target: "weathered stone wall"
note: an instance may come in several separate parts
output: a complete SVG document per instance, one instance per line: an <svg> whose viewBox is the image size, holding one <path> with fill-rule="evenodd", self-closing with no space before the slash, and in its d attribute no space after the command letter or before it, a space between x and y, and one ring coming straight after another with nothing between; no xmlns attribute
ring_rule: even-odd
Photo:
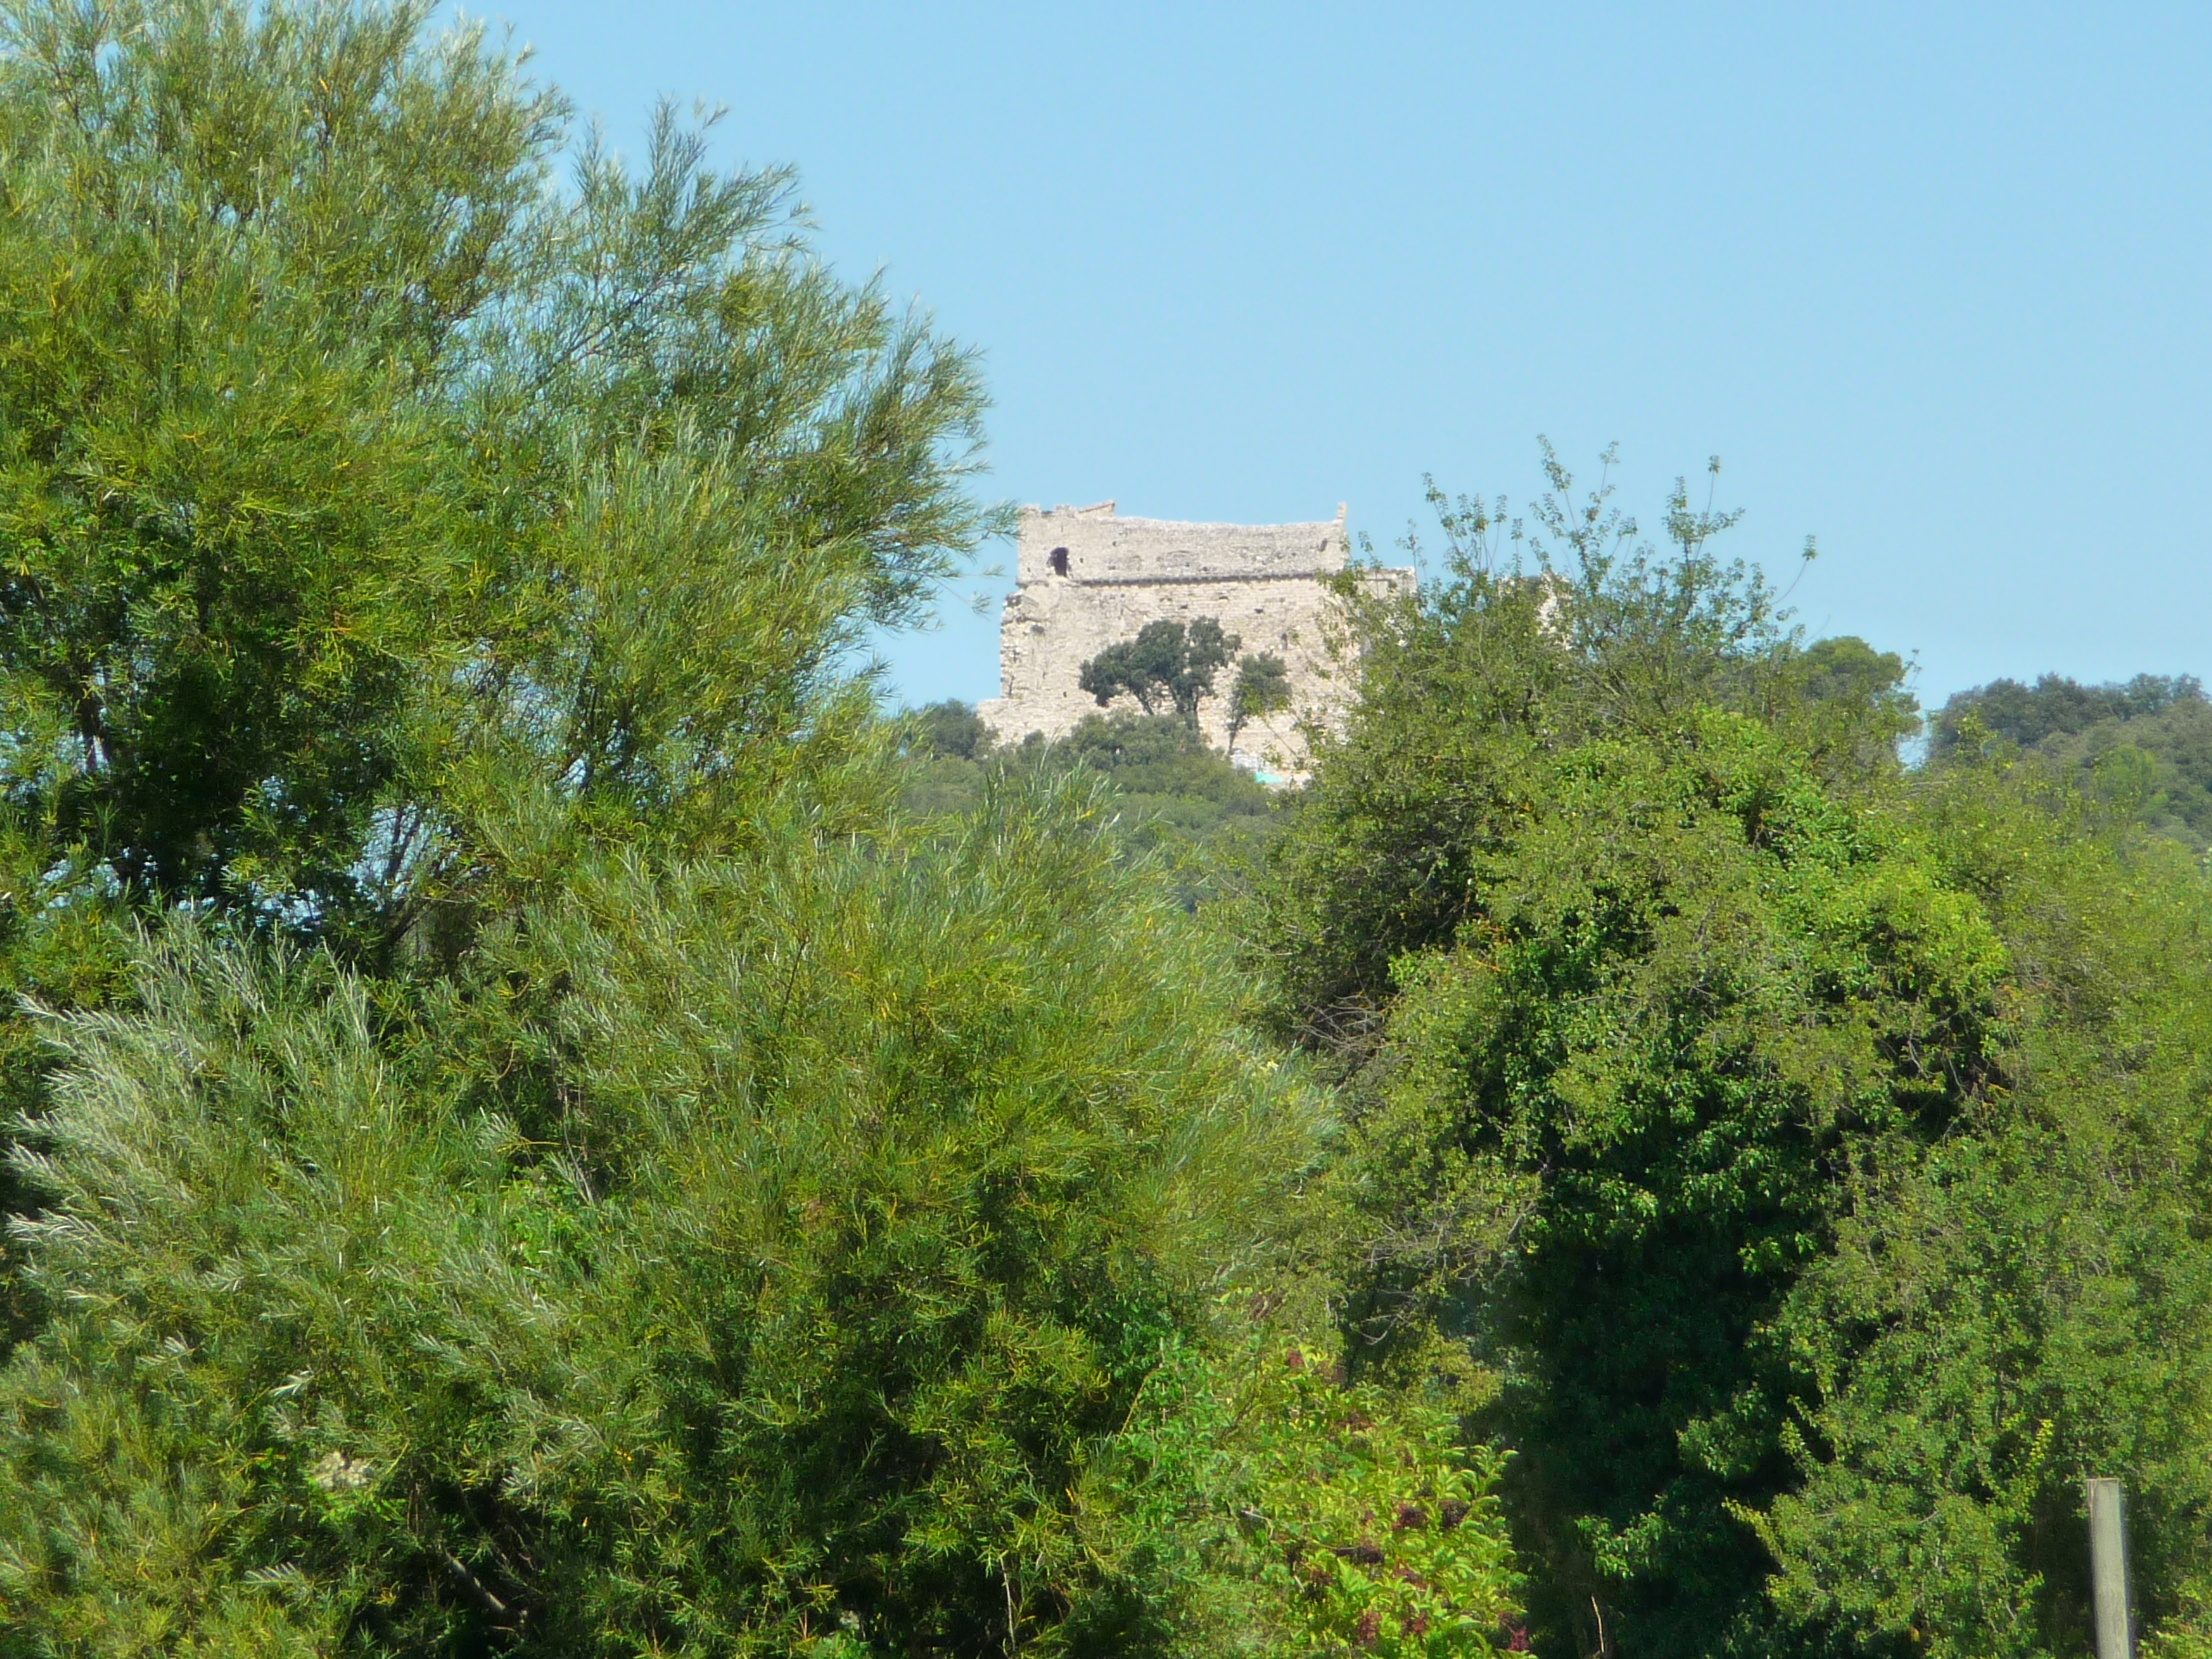
<svg viewBox="0 0 2212 1659"><path fill-rule="evenodd" d="M1290 709L1246 723L1236 743L1276 771L1296 771L1306 757L1300 721L1334 719L1351 694L1344 666L1329 653L1338 601L1324 580L1345 568L1348 555L1343 508L1332 522L1250 527L1118 518L1110 501L1091 508L1024 509L1019 521L1016 589L1005 602L1001 635L1002 696L981 705L979 714L1005 742L1036 733L1058 738L1099 706L1077 683L1082 664L1154 621L1214 618L1241 639L1240 654L1272 653L1285 662L1293 687ZM1210 743L1228 749L1228 694L1235 675L1234 664L1217 677L1217 694L1200 708L1201 728ZM1384 580L1410 580L1410 572L1389 572Z"/></svg>

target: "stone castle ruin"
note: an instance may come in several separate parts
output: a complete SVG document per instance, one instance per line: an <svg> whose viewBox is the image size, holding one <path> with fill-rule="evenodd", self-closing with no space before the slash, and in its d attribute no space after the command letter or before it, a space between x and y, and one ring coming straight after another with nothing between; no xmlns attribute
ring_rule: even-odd
<svg viewBox="0 0 2212 1659"><path fill-rule="evenodd" d="M980 704L978 713L1002 741L1065 736L1084 716L1103 712L1077 681L1084 664L1156 620L1191 623L1211 617L1240 639L1239 656L1269 654L1281 658L1289 674L1289 708L1249 720L1237 734L1232 759L1269 779L1297 772L1308 753L1301 724L1335 720L1351 694L1344 664L1332 659L1330 646L1338 601L1327 582L1349 563L1344 507L1332 522L1255 526L1120 518L1110 501L1090 507L1023 508L1018 524L1016 589L1006 601L1001 626L1001 696ZM1236 671L1233 660L1199 709L1200 733L1217 748L1230 750L1230 690ZM1411 572L1384 571L1376 578L1395 584L1411 580ZM1135 700L1123 696L1115 706L1135 709Z"/></svg>

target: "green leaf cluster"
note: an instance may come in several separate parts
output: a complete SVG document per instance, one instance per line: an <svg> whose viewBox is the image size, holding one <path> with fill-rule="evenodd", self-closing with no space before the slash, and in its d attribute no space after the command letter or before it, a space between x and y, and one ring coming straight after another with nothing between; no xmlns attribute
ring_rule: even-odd
<svg viewBox="0 0 2212 1659"><path fill-rule="evenodd" d="M1338 1654L1352 1651L1426 1659L1484 1653L1521 1643L1516 1573L1494 1490L1504 1458L1494 1449L1465 1443L1454 1396L1344 1381L1326 1345L1290 1336L1264 1302L1230 1319L1233 1332L1208 1351L1188 1347L1170 1353L1147 1380L1128 1430L1092 1476L1100 1503L1093 1542L1131 1581L1180 1587L1154 1600L1179 1611L1179 1641L1191 1651L1219 1654Z"/></svg>

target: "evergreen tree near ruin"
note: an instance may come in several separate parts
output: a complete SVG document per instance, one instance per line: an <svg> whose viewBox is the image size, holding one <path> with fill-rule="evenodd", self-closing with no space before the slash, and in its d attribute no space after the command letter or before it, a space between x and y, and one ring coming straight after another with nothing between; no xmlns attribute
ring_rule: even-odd
<svg viewBox="0 0 2212 1659"><path fill-rule="evenodd" d="M1238 668L1230 690L1229 732L1231 741L1248 722L1290 707L1290 674L1281 657L1262 652L1240 657L1241 637L1224 631L1217 619L1200 618L1187 624L1167 620L1147 624L1133 638L1113 644L1081 664L1077 683L1104 709L1123 695L1134 698L1147 715L1172 712L1195 732L1201 703L1213 694L1219 672L1234 661Z"/></svg>
<svg viewBox="0 0 2212 1659"><path fill-rule="evenodd" d="M1134 696L1147 715L1172 711L1195 728L1200 702L1212 693L1217 675L1231 660L1242 643L1237 635L1225 634L1217 619L1199 618L1188 624L1166 620L1147 624L1133 639L1113 645L1081 665L1078 684L1104 709L1121 695Z"/></svg>

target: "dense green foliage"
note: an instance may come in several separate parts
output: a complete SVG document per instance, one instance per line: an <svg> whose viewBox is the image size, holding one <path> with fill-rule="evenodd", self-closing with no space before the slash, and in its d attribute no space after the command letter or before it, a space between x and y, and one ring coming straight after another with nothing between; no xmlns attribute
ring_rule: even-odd
<svg viewBox="0 0 2212 1659"><path fill-rule="evenodd" d="M1802 640L1760 576L1710 550L1733 518L1673 494L1663 553L1558 465L1530 512L1441 497L1445 575L1415 594L1345 581L1363 695L1302 790L1273 794L1199 741L1194 716L1237 647L1214 623L1143 634L1089 665L1093 694L1146 707L1003 748L958 704L881 721L856 646L906 621L1001 519L970 487L983 397L971 355L814 257L780 173L720 174L666 114L633 173L482 35L380 0L0 0L0 1052L13 1143L0 1283L0 1655L1206 1655L2061 1656L2086 1645L2082 1477L2127 1481L2140 1613L2166 1659L2212 1654L2212 709L2193 680L1986 686L1937 717L1925 768L1898 762L1918 720L1900 659L1856 639ZM1238 721L1280 706L1282 664L1246 658L1227 694Z"/></svg>
<svg viewBox="0 0 2212 1659"><path fill-rule="evenodd" d="M1549 1582L1553 1596L1625 1586L1624 1630L1638 1651L1700 1652L1725 1639L1715 1621L1743 1620L1745 1650L1762 1648L1758 1567L1728 1511L1766 1501L1790 1478L1774 1438L1789 1393L1788 1369L1751 1340L1817 1251L1843 1192L1828 1176L1859 1141L1929 1136L1956 1109L1999 953L1979 918L1943 895L1908 847L1833 805L1753 729L1711 716L1666 761L1620 743L1575 747L1531 785L1537 804L1452 950L1406 961L1364 1135L1372 1165L1362 1205L1395 1240L1357 1286L1352 1316L1380 1329L1400 1324L1466 1250L1512 1230L1513 1272L1498 1279L1480 1314L1481 1355L1509 1378L1493 1415L1522 1453L1516 1480L1530 1528L1571 1537L1591 1576Z"/></svg>
<svg viewBox="0 0 2212 1659"><path fill-rule="evenodd" d="M1017 745L997 746L968 704L938 703L907 715L905 804L919 816L966 814L977 809L992 779L1001 775L1056 776L1074 771L1109 785L1126 841L1133 851L1154 855L1173 872L1179 889L1190 899L1244 885L1245 875L1297 799L1269 790L1205 742L1179 716L1119 713L1084 718L1065 738L1050 743L1034 736Z"/></svg>
<svg viewBox="0 0 2212 1659"><path fill-rule="evenodd" d="M9 1015L16 1147L10 1346L0 1374L0 1650L12 1655L1217 1652L1263 1630L1268 1651L1322 1653L1368 1618L1436 1659L1491 1642L1515 1582L1488 1489L1497 1459L1460 1446L1440 1406L1315 1381L1249 1395L1242 1357L1283 1339L1229 1306L1277 1306L1294 1259L1292 1219L1329 1127L1325 1099L1245 1027L1249 985L1120 836L1095 776L1001 767L958 822L899 810L912 776L851 664L866 627L907 620L996 518L966 489L982 398L969 356L810 256L779 175L710 172L698 136L661 119L641 176L566 131L564 111L478 33L427 34L428 7L182 0L95 9L19 0L0 41L0 399L5 399L5 975L41 1001ZM1389 1547L1433 1584L1355 1574L1378 1493L1455 1515ZM1200 1459L1175 1402L1236 1401ZM1193 756L1135 727L1115 744L1173 774ZM1305 1541L1301 1555L1244 1541L1248 1511ZM1354 1552L1328 1586L1297 1573L1334 1547Z"/></svg>
<svg viewBox="0 0 2212 1659"><path fill-rule="evenodd" d="M1929 761L1939 767L1976 755L1994 743L2025 752L2036 762L2071 776L2083 791L2116 811L2202 850L2212 842L2212 702L2190 677L2139 676L2126 683L2088 687L2049 674L2030 686L2005 679L1953 696L1930 723Z"/></svg>
<svg viewBox="0 0 2212 1659"><path fill-rule="evenodd" d="M1897 662L1852 640L1802 645L1755 576L1710 556L1717 518L1674 499L1664 558L1554 469L1554 494L1510 550L1500 511L1452 510L1447 581L1363 610L1364 700L1281 840L1254 933L1284 993L1278 1017L1345 1079L1352 1129L1334 1174L1338 1305L1367 1365L1399 1377L1473 1362L1498 1379L1475 1424L1514 1450L1506 1506L1527 1557L1538 1649L1561 1654L2058 1653L2085 1640L2079 1478L2122 1471L2134 1492L2144 1607L2183 1642L2207 1573L2205 1151L2203 883L2188 863L2108 832L2039 772L1993 762L1908 775L1893 751L1911 715Z"/></svg>
<svg viewBox="0 0 2212 1659"><path fill-rule="evenodd" d="M1492 1490L1503 1459L1493 1451L1464 1452L1452 1396L1423 1397L1363 1382L1346 1388L1319 1344L1259 1336L1209 1356L1185 1350L1154 1372L1114 1459L1098 1466L1116 1522L1093 1534L1103 1551L1135 1580L1160 1586L1155 1599L1182 1610L1205 1639L1193 1650L1217 1654L1365 1651L1395 1658L1485 1652L1524 1639L1513 1597L1516 1580Z"/></svg>
<svg viewBox="0 0 2212 1659"><path fill-rule="evenodd" d="M1001 798L956 848L910 854L787 843L761 858L652 872L629 859L590 869L485 952L502 995L431 995L398 1020L334 968L179 941L144 969L137 1011L86 1020L45 1131L57 1214L34 1229L33 1280L56 1313L0 1382L10 1530L6 1606L22 1627L111 1652L162 1637L413 1653L504 1644L551 1653L776 1650L808 1632L968 1651L1047 1637L1084 1649L1086 1621L1125 1617L1120 1587L1084 1552L1071 1496L1094 1448L1122 1425L1164 1343L1201 1338L1211 1295L1252 1258L1247 1221L1304 1160L1312 1112L1281 1071L1197 1011L1227 996L1172 912L1148 916L1074 805Z"/></svg>
<svg viewBox="0 0 2212 1659"><path fill-rule="evenodd" d="M2167 1649L2202 1652L2212 1571L2212 1243L2206 1238L2212 965L2205 881L2193 861L2169 842L2099 835L2097 806L2046 796L2044 778L1988 766L1944 777L1916 794L1913 815L1952 884L1977 900L2006 950L1991 1078L1962 1120L1931 1147L1881 1151L1859 1170L1851 1211L1783 1324L1818 1388L1793 1449L1806 1479L1759 1524L1783 1567L1774 1587L1780 1608L1858 1632L1917 1630L1920 1650L1949 1655L2077 1653L2089 1647L2080 1478L2116 1473L2128 1482L2137 1604Z"/></svg>

